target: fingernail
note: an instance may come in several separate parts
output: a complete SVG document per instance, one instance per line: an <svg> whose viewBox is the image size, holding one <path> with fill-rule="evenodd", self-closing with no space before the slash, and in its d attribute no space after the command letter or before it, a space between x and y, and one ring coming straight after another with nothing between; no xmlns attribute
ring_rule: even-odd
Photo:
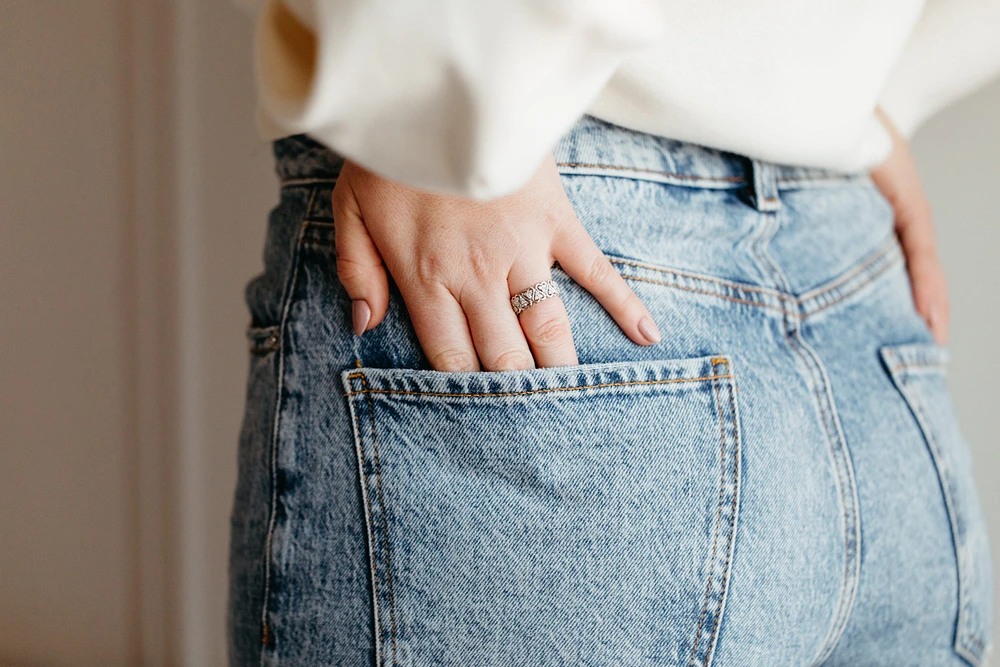
<svg viewBox="0 0 1000 667"><path fill-rule="evenodd" d="M938 313L934 308L928 310L926 317L927 325L938 344L944 344L944 337L940 324Z"/></svg>
<svg viewBox="0 0 1000 667"><path fill-rule="evenodd" d="M352 315L354 332L357 336L361 336L366 329L371 317L371 311L369 306L366 301L362 299L352 301Z"/></svg>
<svg viewBox="0 0 1000 667"><path fill-rule="evenodd" d="M924 317L927 324L929 328L933 331L936 323L936 314L933 309L929 309Z"/></svg>
<svg viewBox="0 0 1000 667"><path fill-rule="evenodd" d="M643 317L638 324L638 328L641 334L651 343L658 343L661 339L661 335L655 323L648 317Z"/></svg>

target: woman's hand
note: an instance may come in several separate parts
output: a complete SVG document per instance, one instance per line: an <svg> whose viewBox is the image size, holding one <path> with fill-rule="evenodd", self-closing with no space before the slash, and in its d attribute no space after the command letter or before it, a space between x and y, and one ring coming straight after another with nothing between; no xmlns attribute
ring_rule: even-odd
<svg viewBox="0 0 1000 667"><path fill-rule="evenodd" d="M870 173L875 184L891 204L895 212L895 227L905 256L916 308L925 320L938 343L944 345L948 340L949 308L945 275L938 256L930 206L923 191L918 173L907 141L882 112L878 110L878 116L893 138L893 149L888 159Z"/></svg>
<svg viewBox="0 0 1000 667"><path fill-rule="evenodd" d="M551 277L550 269L555 262L599 301L631 340L644 346L658 342L661 336L647 310L588 235L567 198L553 159L549 156L526 186L512 194L485 202L419 191L383 178L349 161L345 164L333 192L338 275L353 302L354 331L359 335L379 324L386 312L389 298L386 268L397 283L421 346L432 367L441 371L512 370L578 364L567 313L560 298L546 298L516 316L510 302L510 296Z"/></svg>

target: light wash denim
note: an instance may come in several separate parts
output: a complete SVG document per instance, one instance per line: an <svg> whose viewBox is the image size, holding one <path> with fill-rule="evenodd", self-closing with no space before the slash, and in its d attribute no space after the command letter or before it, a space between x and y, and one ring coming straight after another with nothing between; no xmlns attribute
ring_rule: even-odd
<svg viewBox="0 0 1000 667"><path fill-rule="evenodd" d="M381 667L740 666L983 665L990 647L992 581L988 540L966 450L945 385L946 356L915 311L890 207L867 177L772 165L628 130L585 116L555 147L565 188L583 224L644 302L663 331L663 342L646 348L631 343L592 297L558 269L553 271L572 323L581 366L511 372L443 373L429 370L395 286L386 321L358 339L351 331L350 301L336 277L331 194L342 160L305 136L275 142L282 198L271 214L263 274L249 284L251 365L232 528L230 623L232 665Z"/></svg>

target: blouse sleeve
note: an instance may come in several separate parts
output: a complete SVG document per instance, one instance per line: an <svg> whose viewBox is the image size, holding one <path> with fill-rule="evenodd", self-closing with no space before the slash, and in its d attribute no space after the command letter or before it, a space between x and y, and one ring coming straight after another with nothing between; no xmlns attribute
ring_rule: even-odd
<svg viewBox="0 0 1000 667"><path fill-rule="evenodd" d="M654 39L664 24L657 0L313 0L268 0L259 15L255 49L259 109L265 124L284 134L307 133L341 154L389 178L424 189L485 199L510 192L526 183L558 139L589 106L627 52Z"/></svg>
<svg viewBox="0 0 1000 667"><path fill-rule="evenodd" d="M949 104L972 92L1000 72L1000 0L929 0L879 98L879 104L903 135L909 137L926 120Z"/></svg>

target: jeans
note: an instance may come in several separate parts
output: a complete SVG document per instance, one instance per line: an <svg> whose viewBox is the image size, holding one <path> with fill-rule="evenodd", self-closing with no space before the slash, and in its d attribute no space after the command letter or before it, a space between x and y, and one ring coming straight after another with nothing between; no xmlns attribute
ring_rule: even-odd
<svg viewBox="0 0 1000 667"><path fill-rule="evenodd" d="M248 285L250 368L232 525L229 628L232 665L427 667L488 666L982 665L990 649L992 580L988 539L967 452L944 382L947 357L915 310L890 207L867 176L775 165L631 131L584 116L554 149L565 189L584 226L645 303L664 334L662 343L644 348L631 343L593 298L556 267L553 271L571 320L580 366L509 372L445 373L429 370L395 285L385 321L359 338L351 332L351 304L336 276L331 194L342 159L304 135L274 142L282 198L270 216L263 273Z"/></svg>

